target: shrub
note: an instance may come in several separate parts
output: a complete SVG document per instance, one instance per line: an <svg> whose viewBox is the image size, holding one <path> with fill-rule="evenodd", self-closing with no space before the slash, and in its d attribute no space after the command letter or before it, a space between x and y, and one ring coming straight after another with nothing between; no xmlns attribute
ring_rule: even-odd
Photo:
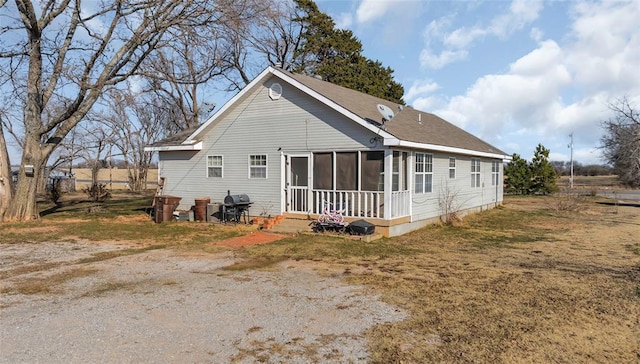
<svg viewBox="0 0 640 364"><path fill-rule="evenodd" d="M51 182L51 184L47 185L46 190L47 198L53 203L57 205L59 202L59 200L63 194L63 190L61 186L61 180L57 179Z"/></svg>
<svg viewBox="0 0 640 364"><path fill-rule="evenodd" d="M94 183L90 186L85 188L84 187L82 191L88 195L93 201L99 202L103 202L111 197L110 193L105 184Z"/></svg>
<svg viewBox="0 0 640 364"><path fill-rule="evenodd" d="M555 200L555 209L559 211L578 211L582 209L586 202L586 197L582 195L576 194L564 194L556 196L558 197Z"/></svg>

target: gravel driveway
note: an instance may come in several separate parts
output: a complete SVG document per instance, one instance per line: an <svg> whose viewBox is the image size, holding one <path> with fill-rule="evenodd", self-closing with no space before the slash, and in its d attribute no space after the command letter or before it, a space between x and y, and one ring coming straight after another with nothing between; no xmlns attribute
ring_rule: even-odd
<svg viewBox="0 0 640 364"><path fill-rule="evenodd" d="M365 330L377 324L405 319L405 313L380 301L361 287L347 285L339 274L297 262L284 262L270 269L234 272L220 269L236 261L232 252L215 255L182 253L170 250L156 250L92 263L68 264L93 253L127 246L99 246L83 243L52 243L48 244L0 244L0 287L3 293L0 298L0 363L228 363L279 362L296 363L321 362L358 363L367 361ZM74 270L85 272L53 288L51 292L25 295L16 292L14 288L25 282ZM51 268L31 273L17 273L19 268L52 263Z"/></svg>

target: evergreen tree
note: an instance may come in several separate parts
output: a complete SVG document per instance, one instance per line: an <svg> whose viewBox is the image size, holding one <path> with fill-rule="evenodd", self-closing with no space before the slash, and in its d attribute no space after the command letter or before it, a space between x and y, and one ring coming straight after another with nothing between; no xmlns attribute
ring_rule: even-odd
<svg viewBox="0 0 640 364"><path fill-rule="evenodd" d="M513 194L547 194L555 192L558 190L556 183L558 176L553 164L549 160L549 155L550 151L541 144L537 145L532 161L528 162L517 154L513 154L511 162L506 165L504 170L505 178L505 192Z"/></svg>
<svg viewBox="0 0 640 364"><path fill-rule="evenodd" d="M505 183L505 192L512 194L529 194L531 180L530 175L529 166L526 160L522 158L517 154L512 154L512 160L504 167Z"/></svg>
<svg viewBox="0 0 640 364"><path fill-rule="evenodd" d="M538 144L535 151L534 156L530 164L531 186L531 192L534 194L549 194L557 191L556 181L558 176L552 164L549 160L549 154L550 150L545 148L542 144Z"/></svg>
<svg viewBox="0 0 640 364"><path fill-rule="evenodd" d="M384 67L381 62L371 60L362 55L362 43L354 36L353 31L335 28L335 23L330 16L321 12L313 0L294 0L300 15L295 20L304 29L300 45L294 55L294 71L319 76L326 81L398 103L404 104L402 97L404 93L403 87L393 79L393 70L388 67Z"/></svg>

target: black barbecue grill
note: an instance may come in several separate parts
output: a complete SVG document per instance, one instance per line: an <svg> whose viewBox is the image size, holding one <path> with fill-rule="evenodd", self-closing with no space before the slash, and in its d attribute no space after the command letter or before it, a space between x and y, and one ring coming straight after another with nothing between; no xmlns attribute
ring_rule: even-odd
<svg viewBox="0 0 640 364"><path fill-rule="evenodd" d="M244 216L244 222L247 223L250 205L252 204L248 195L242 194L231 195L229 190L228 193L224 200L224 202L221 206L221 212L220 212L223 222L234 222L239 223Z"/></svg>

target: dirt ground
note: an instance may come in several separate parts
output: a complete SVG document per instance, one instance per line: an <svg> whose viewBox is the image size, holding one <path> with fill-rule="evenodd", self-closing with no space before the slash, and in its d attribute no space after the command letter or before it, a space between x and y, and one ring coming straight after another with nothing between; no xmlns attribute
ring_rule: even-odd
<svg viewBox="0 0 640 364"><path fill-rule="evenodd" d="M319 272L309 267L285 262L266 269L230 271L224 269L237 261L234 251L212 254L173 251L162 249L83 264L82 260L94 254L131 246L73 242L34 244L1 244L0 249L0 290L0 363L180 363L329 362L362 363L367 361L368 355L364 332L374 325L406 318L405 312L380 301L361 286L347 285L338 275ZM254 244L279 237L275 234L255 233L250 239ZM238 239L223 243L238 247ZM45 280L48 286L38 285Z"/></svg>

